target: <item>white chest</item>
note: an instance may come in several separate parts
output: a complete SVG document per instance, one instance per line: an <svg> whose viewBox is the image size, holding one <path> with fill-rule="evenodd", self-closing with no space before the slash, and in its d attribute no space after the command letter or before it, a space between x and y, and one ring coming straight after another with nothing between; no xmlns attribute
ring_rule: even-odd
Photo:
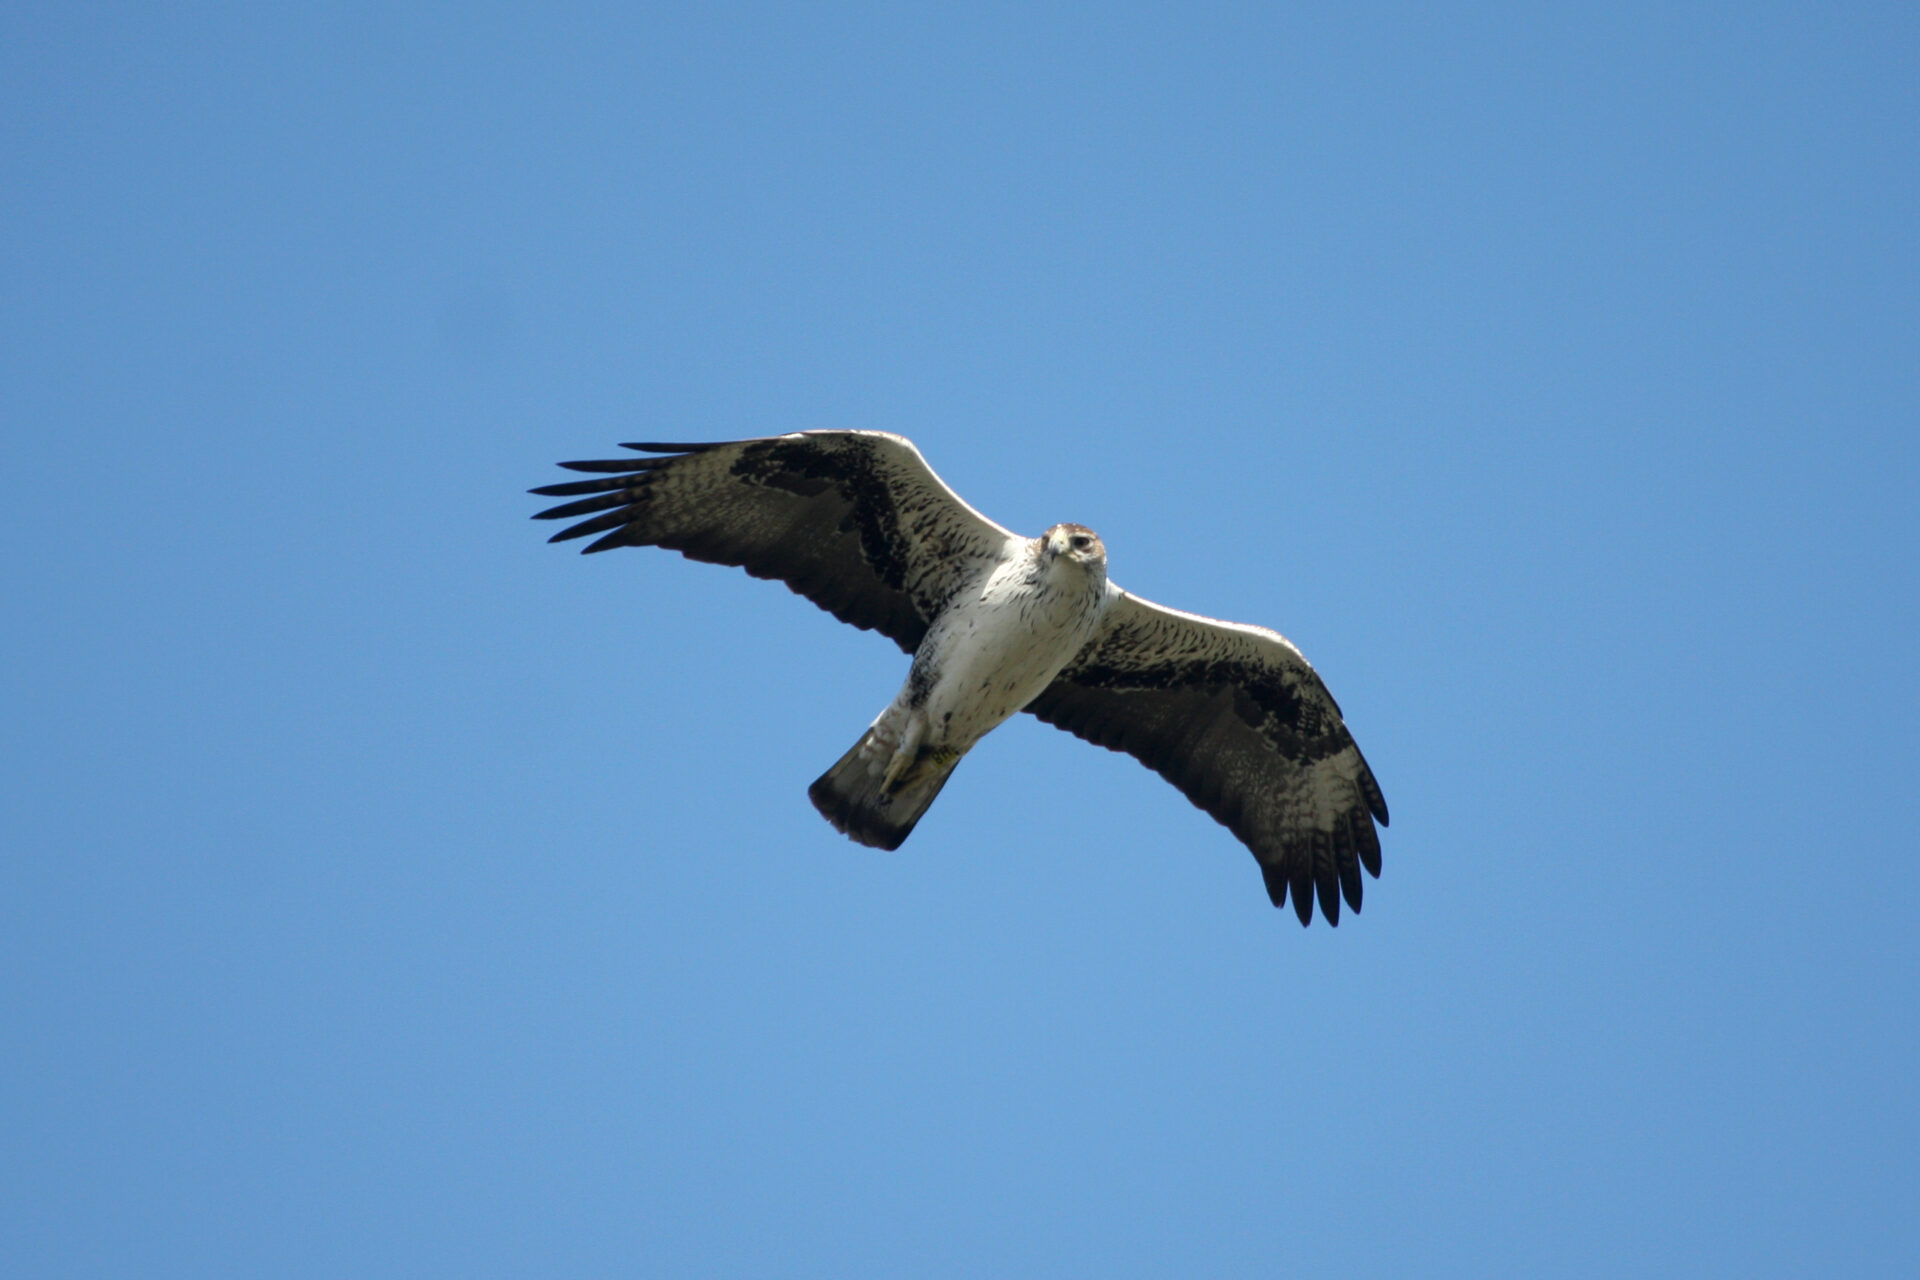
<svg viewBox="0 0 1920 1280"><path fill-rule="evenodd" d="M1048 575L1037 573L1029 562L1000 566L984 586L953 603L929 632L916 657L906 694L919 705L936 740L965 747L1023 707L1042 691L1085 644L1098 621L1105 594L1103 585L1076 571Z"/></svg>

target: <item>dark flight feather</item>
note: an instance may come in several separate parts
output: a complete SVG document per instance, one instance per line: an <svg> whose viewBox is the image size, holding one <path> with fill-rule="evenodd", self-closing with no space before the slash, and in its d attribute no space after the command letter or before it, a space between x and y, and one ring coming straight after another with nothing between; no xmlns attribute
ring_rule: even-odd
<svg viewBox="0 0 1920 1280"><path fill-rule="evenodd" d="M1337 926L1341 899L1357 914L1362 902L1360 867L1378 877L1381 853L1373 821L1388 822L1384 798L1325 687L1297 650L1273 632L1185 614L1127 595L1114 605L1096 638L1026 710L1090 742L1135 756L1235 834L1254 854L1275 907L1290 894L1302 925L1311 921L1315 896L1328 923Z"/></svg>
<svg viewBox="0 0 1920 1280"><path fill-rule="evenodd" d="M678 551L694 560L742 567L752 576L779 580L851 626L880 631L911 653L948 597L973 567L996 556L1013 535L971 509L940 481L909 441L875 432L821 432L728 443L634 443L622 447L670 456L562 463L571 470L615 474L607 478L543 486L531 492L545 496L600 495L547 508L534 518L563 520L591 516L553 535L552 542L602 535L582 550L588 554L623 546L654 545Z"/></svg>

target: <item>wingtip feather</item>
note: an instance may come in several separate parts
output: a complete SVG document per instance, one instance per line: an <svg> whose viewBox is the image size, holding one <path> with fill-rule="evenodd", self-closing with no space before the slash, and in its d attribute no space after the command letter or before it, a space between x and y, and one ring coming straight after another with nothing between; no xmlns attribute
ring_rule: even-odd
<svg viewBox="0 0 1920 1280"><path fill-rule="evenodd" d="M629 474L646 471L672 461L670 458L574 460L560 462L556 464L564 469L590 473L611 473Z"/></svg>
<svg viewBox="0 0 1920 1280"><path fill-rule="evenodd" d="M666 454L688 454L704 452L719 447L722 442L621 442L619 447L643 453Z"/></svg>
<svg viewBox="0 0 1920 1280"><path fill-rule="evenodd" d="M1316 877L1316 893L1322 913L1330 927L1338 927L1341 905L1340 888L1337 875L1322 874Z"/></svg>
<svg viewBox="0 0 1920 1280"><path fill-rule="evenodd" d="M1273 907L1278 908L1285 906L1288 889L1287 879L1278 865L1267 863L1259 863L1263 881Z"/></svg>
<svg viewBox="0 0 1920 1280"><path fill-rule="evenodd" d="M631 544L628 540L628 529L623 526L605 535L582 549L582 554L591 554Z"/></svg>
<svg viewBox="0 0 1920 1280"><path fill-rule="evenodd" d="M624 507L581 522L568 528L553 536L549 541L558 542L603 532L612 529L624 533L627 526L632 523L632 513Z"/></svg>
<svg viewBox="0 0 1920 1280"><path fill-rule="evenodd" d="M551 507L536 514L535 519L559 519L576 517L614 508L624 508L632 505L633 500L625 491L601 494Z"/></svg>
<svg viewBox="0 0 1920 1280"><path fill-rule="evenodd" d="M638 486L645 478L634 473L627 473L604 478L564 482L540 486L529 490L531 494L542 496L571 496L599 492L619 491Z"/></svg>

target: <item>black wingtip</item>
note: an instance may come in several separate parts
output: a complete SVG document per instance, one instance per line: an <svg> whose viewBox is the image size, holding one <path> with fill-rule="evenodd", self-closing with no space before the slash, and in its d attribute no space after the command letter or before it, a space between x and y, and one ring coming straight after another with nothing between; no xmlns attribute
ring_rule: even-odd
<svg viewBox="0 0 1920 1280"><path fill-rule="evenodd" d="M625 527L632 522L632 513L623 507L568 527L552 537L549 541L561 541L604 532L610 529L615 530L624 537L627 531Z"/></svg>
<svg viewBox="0 0 1920 1280"><path fill-rule="evenodd" d="M1265 887L1272 905L1276 909L1285 905L1288 888L1288 882L1279 866L1275 864L1259 863Z"/></svg>
<svg viewBox="0 0 1920 1280"><path fill-rule="evenodd" d="M1310 925L1313 915L1313 884L1310 855L1295 854L1296 863L1289 878L1291 895L1296 913L1303 927Z"/></svg>
<svg viewBox="0 0 1920 1280"><path fill-rule="evenodd" d="M535 519L563 519L587 515L613 508L626 508L634 505L633 499L625 490L609 493L602 493L552 507L537 513Z"/></svg>
<svg viewBox="0 0 1920 1280"><path fill-rule="evenodd" d="M646 471L672 463L674 458L640 458L622 459L577 460L563 461L556 464L562 468L581 472L598 473L612 472L630 476L634 473Z"/></svg>
<svg viewBox="0 0 1920 1280"><path fill-rule="evenodd" d="M1338 927L1341 905L1340 889L1337 878L1323 874L1316 878L1316 889L1322 915L1331 927Z"/></svg>
<svg viewBox="0 0 1920 1280"><path fill-rule="evenodd" d="M631 544L628 529L621 527L595 541L582 549L582 554L591 554Z"/></svg>
<svg viewBox="0 0 1920 1280"><path fill-rule="evenodd" d="M1361 864L1370 875L1377 879L1381 873L1382 859L1380 842L1372 823L1362 816L1356 815L1352 820L1357 855Z"/></svg>
<svg viewBox="0 0 1920 1280"><path fill-rule="evenodd" d="M1344 899L1349 910L1356 915L1361 911L1363 896L1362 868L1357 859L1344 859L1339 863L1338 870L1340 895Z"/></svg>
<svg viewBox="0 0 1920 1280"><path fill-rule="evenodd" d="M573 496L601 492L618 492L637 488L646 481L643 473L628 472L610 477L565 482L540 486L527 491L538 496Z"/></svg>
<svg viewBox="0 0 1920 1280"><path fill-rule="evenodd" d="M666 442L622 442L619 447L643 453L670 454L684 454L704 452L719 447L719 442L680 443Z"/></svg>
<svg viewBox="0 0 1920 1280"><path fill-rule="evenodd" d="M1389 825L1388 810L1384 795L1376 780L1372 776L1370 769L1365 768L1363 760L1362 781L1365 798L1370 812L1383 828Z"/></svg>
<svg viewBox="0 0 1920 1280"><path fill-rule="evenodd" d="M1262 863L1260 867L1270 901L1276 909L1284 907L1291 895L1296 916L1303 927L1310 926L1314 917L1315 891L1320 888L1309 878L1290 878L1288 871L1282 865ZM1325 900L1327 893L1320 891L1322 911L1330 926L1337 927L1339 908L1337 895L1330 909Z"/></svg>

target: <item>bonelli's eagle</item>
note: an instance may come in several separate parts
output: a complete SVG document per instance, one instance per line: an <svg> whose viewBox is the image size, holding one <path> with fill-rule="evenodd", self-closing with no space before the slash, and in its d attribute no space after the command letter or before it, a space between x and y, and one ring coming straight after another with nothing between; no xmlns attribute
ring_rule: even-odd
<svg viewBox="0 0 1920 1280"><path fill-rule="evenodd" d="M1109 582L1102 540L1082 525L1060 524L1029 540L976 513L937 477L908 439L872 431L820 431L725 443L624 445L649 457L559 464L595 478L544 486L531 492L570 499L536 518L580 519L552 540L597 536L584 551L653 545L781 581L846 623L883 633L914 657L904 687L853 747L809 788L812 801L833 826L860 843L892 850L904 841L968 750L997 725L1022 709L1093 743L1134 755L1234 833L1254 854L1275 907L1290 895L1301 923L1310 923L1315 898L1329 924L1337 924L1342 897L1356 913L1362 904L1361 868L1378 877L1381 852L1374 824L1389 820L1382 793L1322 681L1294 645L1272 630L1186 614L1136 597Z"/></svg>

